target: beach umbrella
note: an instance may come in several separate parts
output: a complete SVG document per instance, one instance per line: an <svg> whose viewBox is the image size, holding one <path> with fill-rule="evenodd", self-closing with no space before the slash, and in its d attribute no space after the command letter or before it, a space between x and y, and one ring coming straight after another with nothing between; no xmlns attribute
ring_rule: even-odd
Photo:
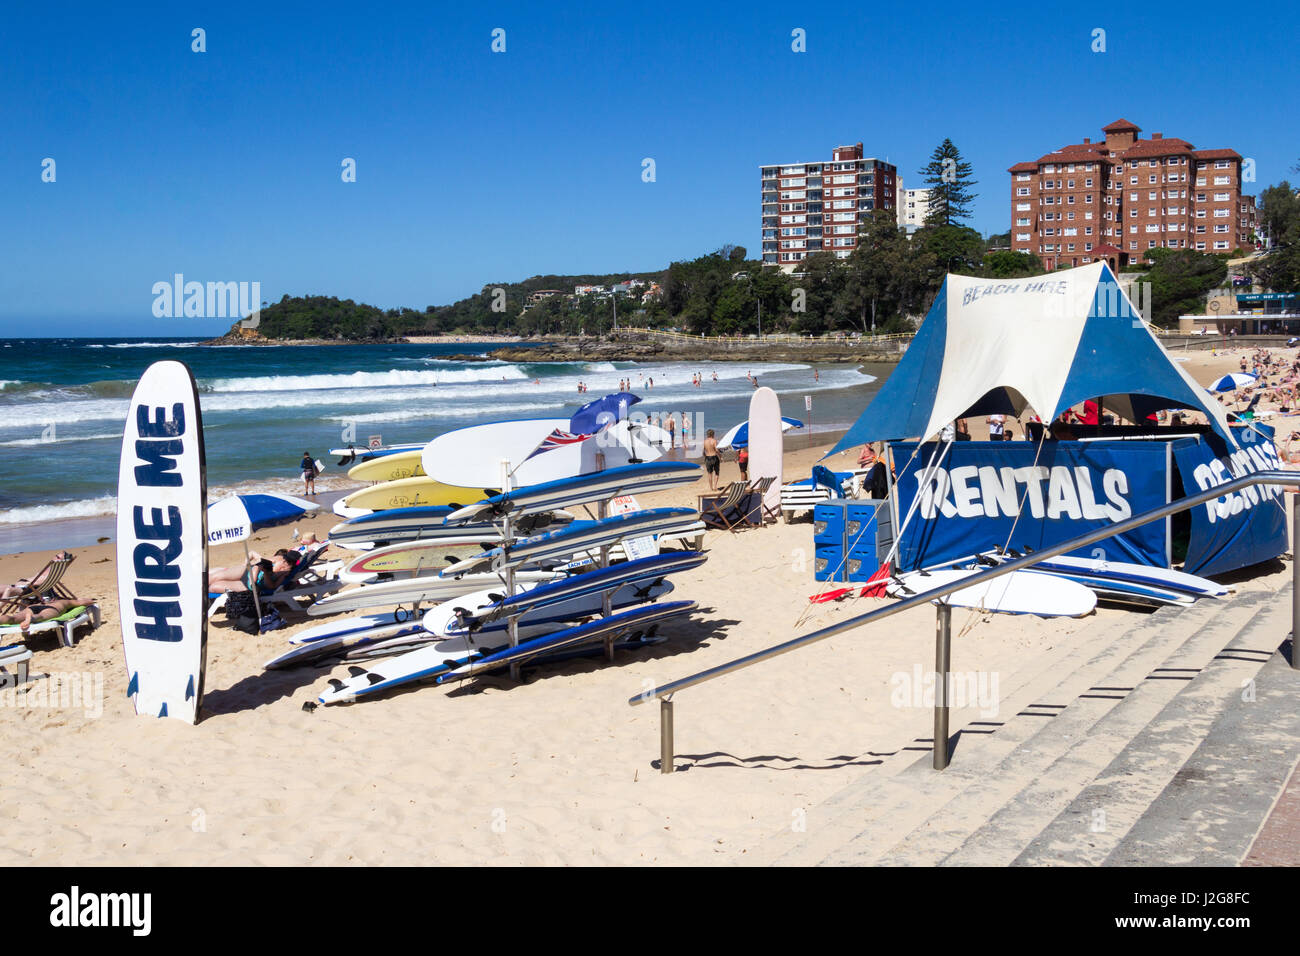
<svg viewBox="0 0 1300 956"><path fill-rule="evenodd" d="M319 504L292 496L270 493L231 495L210 504L207 510L208 538L209 545L243 541L247 564L249 554L247 542L253 530L291 522L310 512L317 510ZM259 622L261 618L260 603L255 586L252 590Z"/></svg>
<svg viewBox="0 0 1300 956"><path fill-rule="evenodd" d="M1211 392L1226 392L1235 390L1255 383L1257 376L1252 373L1230 373L1217 380L1208 387Z"/></svg>
<svg viewBox="0 0 1300 956"><path fill-rule="evenodd" d="M719 449L748 447L748 420L732 427L717 444ZM782 432L788 431L793 428L804 428L804 423L796 419L782 416Z"/></svg>
<svg viewBox="0 0 1300 956"><path fill-rule="evenodd" d="M628 392L610 394L585 404L571 417L569 431L574 434L591 435L607 425L626 419L629 407L641 401L640 397Z"/></svg>

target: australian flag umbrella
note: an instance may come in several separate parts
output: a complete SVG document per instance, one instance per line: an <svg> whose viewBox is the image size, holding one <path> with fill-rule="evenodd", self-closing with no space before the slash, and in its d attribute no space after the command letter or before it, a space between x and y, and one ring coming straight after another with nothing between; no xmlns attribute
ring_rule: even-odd
<svg viewBox="0 0 1300 956"><path fill-rule="evenodd" d="M607 395L584 405L571 417L569 431L574 434L587 435L594 434L607 425L626 419L629 407L641 401L639 397L629 392L621 392Z"/></svg>

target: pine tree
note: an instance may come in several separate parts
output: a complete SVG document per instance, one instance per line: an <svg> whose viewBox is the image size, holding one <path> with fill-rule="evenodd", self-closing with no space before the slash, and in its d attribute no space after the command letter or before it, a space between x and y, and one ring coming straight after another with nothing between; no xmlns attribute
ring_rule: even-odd
<svg viewBox="0 0 1300 956"><path fill-rule="evenodd" d="M971 178L972 166L963 160L959 151L950 139L946 138L932 154L929 164L920 171L929 191L928 202L929 206L925 223L926 227L958 225L971 214L971 204L977 195L970 188L978 183Z"/></svg>

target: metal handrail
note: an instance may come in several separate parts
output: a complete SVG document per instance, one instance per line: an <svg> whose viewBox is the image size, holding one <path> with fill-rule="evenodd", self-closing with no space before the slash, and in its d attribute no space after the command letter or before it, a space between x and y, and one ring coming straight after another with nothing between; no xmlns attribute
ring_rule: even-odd
<svg viewBox="0 0 1300 956"><path fill-rule="evenodd" d="M1257 485L1300 485L1300 476L1293 472L1268 470L1240 477L1220 485L1050 546L948 584L851 618L783 643L669 683L651 692L645 691L629 699L629 705L637 706L653 699L660 700L663 721L661 735L662 773L672 772L672 695L677 692L910 609L967 588L973 587L1103 539L1122 534L1157 520ZM1300 622L1300 561L1293 561L1293 635ZM1293 538L1300 540L1300 507L1293 514ZM940 741L936 735L936 767L941 769L939 753ZM1293 653L1293 666L1300 666L1300 655ZM946 733L942 745L945 749L942 765L946 765ZM936 705L938 709L939 691L936 686Z"/></svg>

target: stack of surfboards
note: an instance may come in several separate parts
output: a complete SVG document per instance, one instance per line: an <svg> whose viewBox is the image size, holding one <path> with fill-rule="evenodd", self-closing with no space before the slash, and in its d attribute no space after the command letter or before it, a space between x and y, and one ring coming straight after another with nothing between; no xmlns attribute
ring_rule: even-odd
<svg viewBox="0 0 1300 956"><path fill-rule="evenodd" d="M694 610L693 602L653 603L673 592L667 576L702 565L706 555L688 550L659 555L654 535L693 528L699 514L691 508L639 509L632 494L660 490L700 480L701 468L693 463L651 461L542 482L458 507L444 505L382 510L348 520L331 531L331 541L353 547L381 544L349 562L340 574L344 580L369 583L324 598L308 610L313 616L360 610L368 613L315 627L293 637L293 647L264 665L275 669L342 659L352 661L397 654L401 655L369 672L356 667L348 681L336 681L319 698L324 703L347 701L406 683L442 675L478 673L513 663L573 653L588 645L639 646L650 640L661 622ZM581 521L561 509L608 502L605 516ZM602 568L602 555L617 547L630 559ZM468 556L446 563L458 546L472 551ZM507 594L507 572L512 572L516 591ZM510 646L509 629L513 621L517 646Z"/></svg>
<svg viewBox="0 0 1300 956"><path fill-rule="evenodd" d="M1189 604L1203 598L1225 598L1231 595L1232 588L1199 576L1175 570L1114 561L1103 558L1086 558L1061 555L1045 560L1034 566L1034 570L1061 580L1071 581L1091 590L1101 599L1114 603L1149 606ZM1017 553L992 553L979 556L978 560L985 565L1018 557Z"/></svg>

